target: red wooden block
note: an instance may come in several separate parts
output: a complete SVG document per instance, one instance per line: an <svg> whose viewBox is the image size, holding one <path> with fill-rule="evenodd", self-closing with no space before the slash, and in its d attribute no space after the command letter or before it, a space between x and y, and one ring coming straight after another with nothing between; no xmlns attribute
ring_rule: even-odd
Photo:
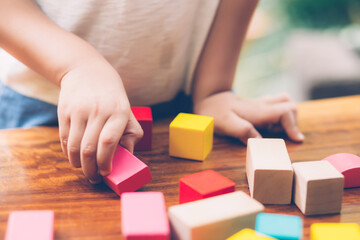
<svg viewBox="0 0 360 240"><path fill-rule="evenodd" d="M212 170L209 170L197 173L180 178L179 189L179 204L202 199L219 195L227 193L234 192L235 190L235 183L227 178Z"/></svg>
<svg viewBox="0 0 360 240"><path fill-rule="evenodd" d="M103 178L105 183L114 191L119 195L124 192L132 192L140 188L150 181L151 181L152 177L149 169L147 165L137 158L127 150L119 145L118 145L115 152L112 162L112 170L111 174Z"/></svg>
<svg viewBox="0 0 360 240"><path fill-rule="evenodd" d="M152 128L153 122L151 108L149 107L132 107L131 109L135 117L141 126L144 132L143 138L135 145L135 150L151 150L152 148Z"/></svg>
<svg viewBox="0 0 360 240"><path fill-rule="evenodd" d="M334 154L327 157L322 160L324 160L329 161L338 171L344 175L345 182L344 183L344 188L360 187L360 157L356 155L348 153L337 153L339 154Z"/></svg>

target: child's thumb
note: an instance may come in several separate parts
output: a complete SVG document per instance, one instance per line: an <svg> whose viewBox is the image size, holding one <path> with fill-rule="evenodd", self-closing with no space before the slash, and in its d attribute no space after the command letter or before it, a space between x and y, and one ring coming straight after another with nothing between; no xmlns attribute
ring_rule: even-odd
<svg viewBox="0 0 360 240"><path fill-rule="evenodd" d="M130 116L128 123L120 140L120 144L130 152L133 153L135 144L143 137L143 131L140 125L136 119L135 118L132 112L131 111Z"/></svg>

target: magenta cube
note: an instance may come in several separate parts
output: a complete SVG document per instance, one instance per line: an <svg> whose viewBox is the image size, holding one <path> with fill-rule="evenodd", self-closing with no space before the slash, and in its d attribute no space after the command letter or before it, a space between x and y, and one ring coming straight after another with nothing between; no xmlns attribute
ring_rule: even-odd
<svg viewBox="0 0 360 240"><path fill-rule="evenodd" d="M119 195L124 192L132 192L140 188L146 184L151 181L152 177L148 166L124 148L118 145L115 152L112 162L112 172L107 176L103 178L104 182L115 192Z"/></svg>
<svg viewBox="0 0 360 240"><path fill-rule="evenodd" d="M348 153L338 153L329 156L323 159L331 163L340 173L344 175L344 188L360 187L360 157L354 154Z"/></svg>

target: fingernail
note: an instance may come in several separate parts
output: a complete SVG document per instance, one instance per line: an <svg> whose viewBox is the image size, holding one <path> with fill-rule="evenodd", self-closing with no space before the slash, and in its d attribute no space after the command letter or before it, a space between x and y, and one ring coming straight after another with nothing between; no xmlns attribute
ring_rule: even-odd
<svg viewBox="0 0 360 240"><path fill-rule="evenodd" d="M101 181L101 179L92 180L90 179L88 180L91 184L95 185L100 183Z"/></svg>
<svg viewBox="0 0 360 240"><path fill-rule="evenodd" d="M100 170L99 173L101 176L106 176L110 174L111 172L112 171L108 171Z"/></svg>
<svg viewBox="0 0 360 240"><path fill-rule="evenodd" d="M304 140L305 138L305 137L302 133L298 133L298 137L300 140Z"/></svg>

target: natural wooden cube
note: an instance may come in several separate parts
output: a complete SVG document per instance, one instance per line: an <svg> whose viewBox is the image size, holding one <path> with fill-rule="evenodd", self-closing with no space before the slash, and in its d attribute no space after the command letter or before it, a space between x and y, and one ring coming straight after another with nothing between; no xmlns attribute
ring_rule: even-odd
<svg viewBox="0 0 360 240"><path fill-rule="evenodd" d="M150 107L132 107L131 109L137 121L138 121L142 128L144 134L142 138L135 146L134 150L142 151L145 150L151 150L152 148L152 131L153 121L151 109Z"/></svg>
<svg viewBox="0 0 360 240"><path fill-rule="evenodd" d="M263 205L257 201L251 198L243 192L239 191L230 193L204 199L170 207L168 210L168 214L171 222L172 230L175 239L186 240L213 240L226 239L240 230L244 228L254 228L255 224L256 215L264 209Z"/></svg>
<svg viewBox="0 0 360 240"><path fill-rule="evenodd" d="M325 160L331 163L344 177L344 188L360 187L360 157L354 154L348 153L338 153L327 157L322 160Z"/></svg>
<svg viewBox="0 0 360 240"><path fill-rule="evenodd" d="M235 183L227 178L216 172L212 170L205 171L186 176L181 178L179 182L179 203L184 203L188 202L202 199L219 195L227 193L234 192L235 190Z"/></svg>
<svg viewBox="0 0 360 240"><path fill-rule="evenodd" d="M5 240L18 240L22 239L37 240L52 240L54 236L54 212L49 210L43 210L39 211L17 211L11 212L9 216L7 229L6 233Z"/></svg>
<svg viewBox="0 0 360 240"><path fill-rule="evenodd" d="M266 235L255 232L253 229L252 229L247 228L242 230L228 238L225 240L275 240L274 238L266 236Z"/></svg>
<svg viewBox="0 0 360 240"><path fill-rule="evenodd" d="M123 193L121 196L122 233L125 240L141 240L145 239L168 240L170 239L170 230L169 223L166 211L165 201L163 193L159 192L133 192L131 193Z"/></svg>
<svg viewBox="0 0 360 240"><path fill-rule="evenodd" d="M315 223L311 225L310 230L310 234L311 240L360 240L360 229L358 224L354 223Z"/></svg>
<svg viewBox="0 0 360 240"><path fill-rule="evenodd" d="M277 239L283 239L300 240L303 234L302 229L302 219L298 216L279 214L261 213L256 217L256 222L255 231L273 237Z"/></svg>
<svg viewBox="0 0 360 240"><path fill-rule="evenodd" d="M343 175L336 170L328 161L312 161L310 162L301 162L293 163L293 167L295 175L294 182L294 201L295 203L304 215L311 215L335 213L339 213L341 209L344 181Z"/></svg>
<svg viewBox="0 0 360 240"><path fill-rule="evenodd" d="M119 195L124 192L131 192L136 190L140 188L152 180L152 177L148 166L124 148L118 144L114 156L112 160L112 172L107 176L103 178L104 182L115 192Z"/></svg>
<svg viewBox="0 0 360 240"><path fill-rule="evenodd" d="M246 172L251 196L257 200L264 204L290 204L292 192L293 172L290 159L283 139L264 139L252 138L248 140L246 162Z"/></svg>
<svg viewBox="0 0 360 240"><path fill-rule="evenodd" d="M169 129L169 152L170 156L189 159L203 161L208 155L211 152L213 143L213 131L214 125L212 117L184 113L180 113L171 123Z"/></svg>

